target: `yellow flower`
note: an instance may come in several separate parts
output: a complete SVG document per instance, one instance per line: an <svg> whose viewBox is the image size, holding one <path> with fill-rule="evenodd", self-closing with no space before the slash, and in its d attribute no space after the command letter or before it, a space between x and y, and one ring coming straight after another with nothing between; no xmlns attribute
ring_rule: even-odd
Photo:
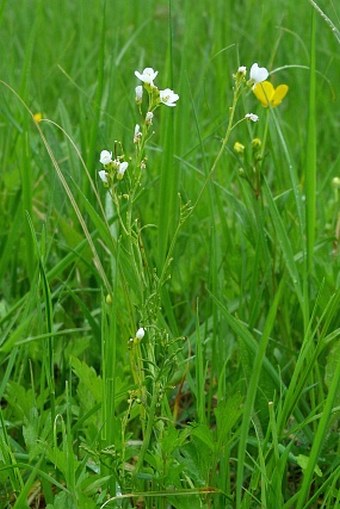
<svg viewBox="0 0 340 509"><path fill-rule="evenodd" d="M279 105L282 101L286 95L288 91L288 87L285 83L280 85L276 88L268 81L265 81L258 83L253 87L253 91L255 95L264 107L269 107L273 108Z"/></svg>
<svg viewBox="0 0 340 509"><path fill-rule="evenodd" d="M43 116L42 118L42 113L38 112L34 114L33 113L33 118L35 122L39 123L42 120Z"/></svg>

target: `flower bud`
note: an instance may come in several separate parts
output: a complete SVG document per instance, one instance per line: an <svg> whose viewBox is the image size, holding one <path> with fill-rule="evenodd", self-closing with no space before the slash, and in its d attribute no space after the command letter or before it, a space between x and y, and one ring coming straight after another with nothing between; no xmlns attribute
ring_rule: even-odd
<svg viewBox="0 0 340 509"><path fill-rule="evenodd" d="M139 142L142 137L142 132L141 132L139 124L136 124L135 127L133 141L136 145Z"/></svg>
<svg viewBox="0 0 340 509"><path fill-rule="evenodd" d="M146 113L145 120L146 125L152 125L153 121L154 114L152 113L154 112L149 111Z"/></svg>
<svg viewBox="0 0 340 509"><path fill-rule="evenodd" d="M257 115L253 113L248 113L245 115L245 119L249 120L253 122L258 122L259 118L258 115Z"/></svg>
<svg viewBox="0 0 340 509"><path fill-rule="evenodd" d="M242 143L238 142L235 142L233 148L235 152L239 154L243 154L245 149L245 147Z"/></svg>
<svg viewBox="0 0 340 509"><path fill-rule="evenodd" d="M139 85L140 86L136 86L135 91L135 99L137 104L141 104L142 103L143 93L143 86Z"/></svg>
<svg viewBox="0 0 340 509"><path fill-rule="evenodd" d="M332 185L334 189L340 189L340 178L338 177L334 177L332 180Z"/></svg>
<svg viewBox="0 0 340 509"><path fill-rule="evenodd" d="M142 327L138 329L135 336L137 340L141 341L144 337L145 333L144 327L143 329Z"/></svg>
<svg viewBox="0 0 340 509"><path fill-rule="evenodd" d="M121 181L128 167L128 162L121 162L120 164L119 162L119 167L117 169L117 179Z"/></svg>

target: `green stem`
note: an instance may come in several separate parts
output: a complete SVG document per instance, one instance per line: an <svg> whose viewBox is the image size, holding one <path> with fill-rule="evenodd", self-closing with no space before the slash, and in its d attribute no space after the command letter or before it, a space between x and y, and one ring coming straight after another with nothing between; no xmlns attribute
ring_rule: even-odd
<svg viewBox="0 0 340 509"><path fill-rule="evenodd" d="M197 206L211 178L214 173L221 158L224 152L232 131L234 127L234 119L236 108L241 92L242 83L236 83L234 90L232 106L230 108L230 113L227 128L219 151L206 178L204 183L197 198L195 203L192 208L190 214L191 215L194 210Z"/></svg>
<svg viewBox="0 0 340 509"><path fill-rule="evenodd" d="M148 420L143 442L141 449L136 466L135 475L138 474L143 464L144 458L149 446L151 438L154 425L154 421L156 412L156 407L158 399L159 387L159 383L155 383L153 389L153 393L148 413Z"/></svg>

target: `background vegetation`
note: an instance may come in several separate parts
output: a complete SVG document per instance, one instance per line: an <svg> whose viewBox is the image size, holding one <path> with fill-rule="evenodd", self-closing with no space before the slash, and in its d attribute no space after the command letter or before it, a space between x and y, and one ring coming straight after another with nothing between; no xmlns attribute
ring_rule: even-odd
<svg viewBox="0 0 340 509"><path fill-rule="evenodd" d="M334 508L340 506L339 381L340 377L339 206L339 6L331 0L318 2L326 19L307 1L244 1L108 0L0 2L0 163L0 506L4 508L236 508ZM114 205L98 177L100 150L113 150L115 140L122 142L132 175L134 126L140 119L134 96L135 72L149 66L159 71L158 87L171 87L181 96L175 109L163 107L155 112L154 134L145 147L148 163L134 202L121 198L122 215L132 212L131 235L124 235ZM254 61L272 71L273 84L288 83L289 93L278 108L266 111L249 90L236 105L235 122L251 111L260 116L259 123L242 122L233 130L215 171L211 172L227 127L233 95L233 74L241 64L249 68ZM139 327L146 329L142 342L129 342ZM232 150L236 140L246 146L243 155ZM129 178L123 179L121 192L130 195ZM254 137L262 141L259 155L252 146ZM254 183L254 175L259 175L255 192L245 177ZM31 116L39 111L44 119L38 123Z"/></svg>

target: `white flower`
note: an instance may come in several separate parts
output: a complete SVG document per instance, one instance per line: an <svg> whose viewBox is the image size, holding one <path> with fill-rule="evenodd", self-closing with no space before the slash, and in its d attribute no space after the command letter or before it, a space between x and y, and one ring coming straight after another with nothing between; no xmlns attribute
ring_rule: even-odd
<svg viewBox="0 0 340 509"><path fill-rule="evenodd" d="M134 72L135 76L142 81L142 82L153 86L153 81L156 77L158 75L158 71L154 71L153 68L148 67L144 69L142 73L140 73L137 71Z"/></svg>
<svg viewBox="0 0 340 509"><path fill-rule="evenodd" d="M118 180L121 180L123 178L124 174L128 167L128 162L119 162L117 170L117 176Z"/></svg>
<svg viewBox="0 0 340 509"><path fill-rule="evenodd" d="M148 111L146 114L145 119L145 123L148 125L152 125L153 121L154 114L152 113L154 112Z"/></svg>
<svg viewBox="0 0 340 509"><path fill-rule="evenodd" d="M167 88L163 90L160 90L160 100L163 104L167 106L174 107L176 106L175 102L179 99L179 95L175 93L171 89Z"/></svg>
<svg viewBox="0 0 340 509"><path fill-rule="evenodd" d="M107 174L105 170L102 170L98 172L99 178L103 181L101 182L108 183L108 181Z"/></svg>
<svg viewBox="0 0 340 509"><path fill-rule="evenodd" d="M137 104L141 104L143 95L143 87L144 86L140 85L135 88L135 99Z"/></svg>
<svg viewBox="0 0 340 509"><path fill-rule="evenodd" d="M256 83L258 83L262 82L266 80L269 74L268 70L264 67L259 67L257 63L255 63L251 66L250 71L250 79L254 81L256 85Z"/></svg>
<svg viewBox="0 0 340 509"><path fill-rule="evenodd" d="M139 341L142 340L145 334L145 332L144 328L139 328L137 331L135 336Z"/></svg>
<svg viewBox="0 0 340 509"><path fill-rule="evenodd" d="M107 165L111 163L112 161L112 152L111 152L107 150L102 150L100 154L100 163L104 165Z"/></svg>
<svg viewBox="0 0 340 509"><path fill-rule="evenodd" d="M237 71L237 73L243 76L247 75L246 74L247 69L246 66L240 66Z"/></svg>
<svg viewBox="0 0 340 509"><path fill-rule="evenodd" d="M138 124L135 125L133 141L136 145L139 142L142 136L142 133L140 129L140 125Z"/></svg>
<svg viewBox="0 0 340 509"><path fill-rule="evenodd" d="M253 122L258 122L259 118L258 115L257 115L253 113L248 113L245 115L245 119L249 120Z"/></svg>

